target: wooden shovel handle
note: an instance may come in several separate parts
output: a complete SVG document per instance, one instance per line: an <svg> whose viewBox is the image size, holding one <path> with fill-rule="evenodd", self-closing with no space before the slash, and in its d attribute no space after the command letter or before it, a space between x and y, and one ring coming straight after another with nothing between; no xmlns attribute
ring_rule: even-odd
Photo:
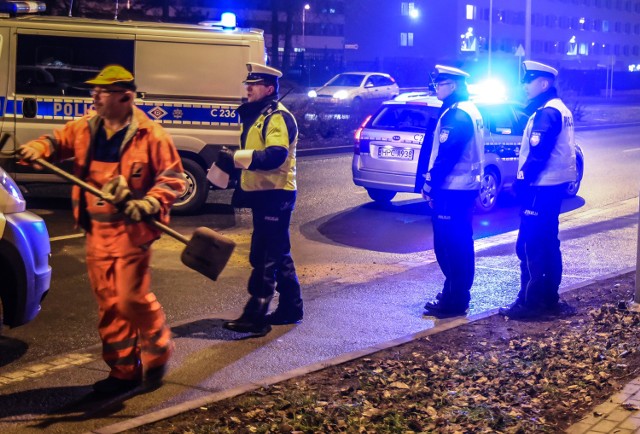
<svg viewBox="0 0 640 434"><path fill-rule="evenodd" d="M34 162L44 167L58 175L68 180L81 188L106 201L104 194L101 190L91 185L71 174L61 169L53 164L42 158L38 158ZM155 219L152 218L145 221L157 229L163 232L186 245L190 242L185 236L181 234Z"/></svg>

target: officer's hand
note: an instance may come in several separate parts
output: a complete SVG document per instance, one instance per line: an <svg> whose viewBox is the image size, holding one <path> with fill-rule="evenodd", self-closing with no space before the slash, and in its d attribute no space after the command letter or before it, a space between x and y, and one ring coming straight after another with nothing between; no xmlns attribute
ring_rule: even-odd
<svg viewBox="0 0 640 434"><path fill-rule="evenodd" d="M123 175L119 175L112 179L102 186L102 190L104 199L114 205L118 205L131 197L131 192Z"/></svg>
<svg viewBox="0 0 640 434"><path fill-rule="evenodd" d="M226 147L222 147L218 154L216 162L216 166L224 172L230 175L234 173L235 169L234 156L234 151Z"/></svg>
<svg viewBox="0 0 640 434"><path fill-rule="evenodd" d="M127 201L124 208L124 214L132 220L136 222L140 222L146 217L159 213L161 206L160 202L155 198L150 196L146 196L142 199L135 199Z"/></svg>

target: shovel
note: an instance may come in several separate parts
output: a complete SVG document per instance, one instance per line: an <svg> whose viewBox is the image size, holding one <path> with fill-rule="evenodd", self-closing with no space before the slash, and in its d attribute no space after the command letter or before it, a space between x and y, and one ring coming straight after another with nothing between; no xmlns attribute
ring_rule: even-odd
<svg viewBox="0 0 640 434"><path fill-rule="evenodd" d="M215 281L227 263L235 247L234 241L206 227L200 227L196 229L190 240L181 234L153 218L145 221L145 222L186 245L181 255L181 260L186 266ZM87 183L43 159L39 158L35 162L76 185L100 198L105 200L103 192L99 189Z"/></svg>

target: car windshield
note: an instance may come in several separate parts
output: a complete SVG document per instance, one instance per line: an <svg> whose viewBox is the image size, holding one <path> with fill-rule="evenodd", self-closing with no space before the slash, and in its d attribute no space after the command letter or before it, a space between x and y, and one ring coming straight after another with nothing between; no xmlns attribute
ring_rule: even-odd
<svg viewBox="0 0 640 434"><path fill-rule="evenodd" d="M339 74L326 84L326 86L356 87L360 86L365 76L358 74Z"/></svg>
<svg viewBox="0 0 640 434"><path fill-rule="evenodd" d="M415 105L406 105L384 105L373 119L370 126L371 128L387 130L420 130L433 129L437 121L437 117L439 109L438 107Z"/></svg>

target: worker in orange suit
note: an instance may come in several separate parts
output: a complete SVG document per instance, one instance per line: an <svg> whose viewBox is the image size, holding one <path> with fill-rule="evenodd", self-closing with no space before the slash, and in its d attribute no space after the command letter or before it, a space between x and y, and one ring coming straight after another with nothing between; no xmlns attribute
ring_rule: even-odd
<svg viewBox="0 0 640 434"><path fill-rule="evenodd" d="M94 78L85 82L91 86L95 111L68 123L61 129L23 145L20 149L22 159L28 161L44 158L58 161L74 157L74 175L105 192L105 201L74 186L72 193L73 210L77 225L86 230L86 254L89 279L99 306L99 332L103 345L103 358L110 368L109 376L92 385L96 394L117 395L133 390L144 382L146 387L153 388L161 385L173 347L163 308L150 289L150 246L161 234L144 220L154 218L168 224L170 207L184 190L186 185L180 158L169 134L134 105L136 87L133 75L120 65L108 65Z"/></svg>

